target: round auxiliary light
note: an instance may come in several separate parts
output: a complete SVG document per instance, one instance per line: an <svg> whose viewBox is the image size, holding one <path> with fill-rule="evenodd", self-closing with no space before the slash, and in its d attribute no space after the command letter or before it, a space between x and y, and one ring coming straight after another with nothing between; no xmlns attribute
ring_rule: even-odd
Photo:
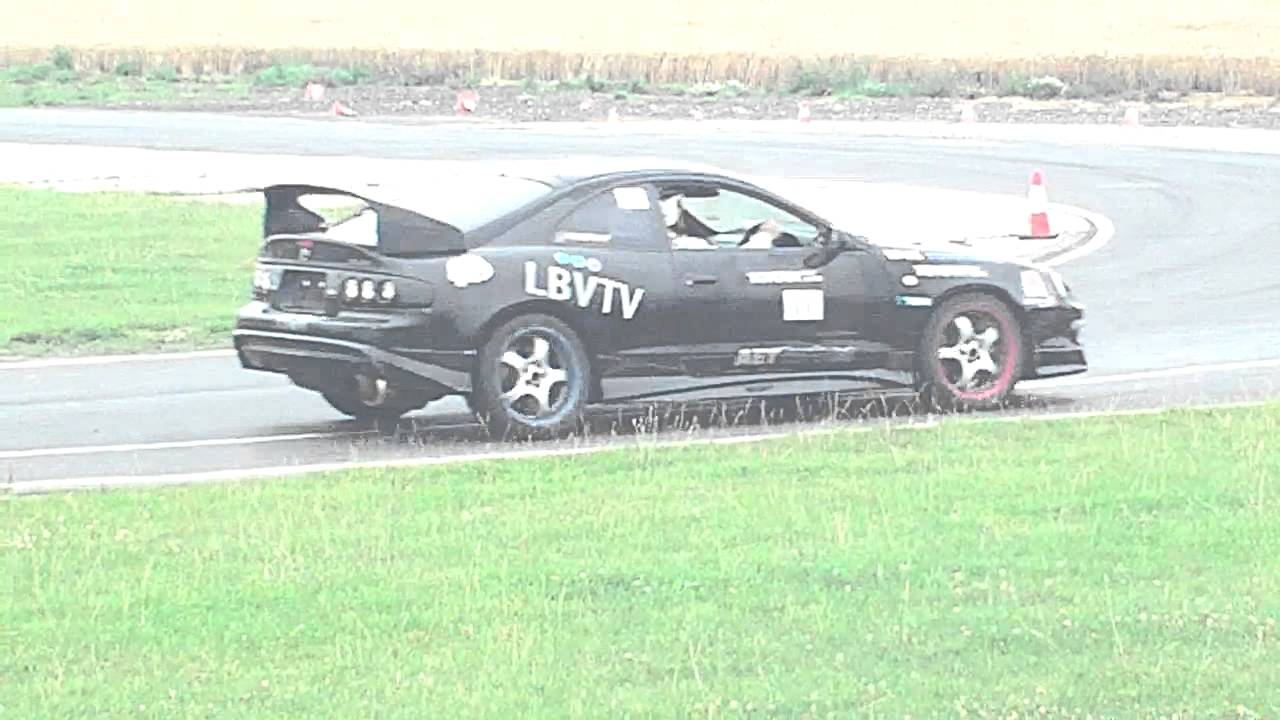
<svg viewBox="0 0 1280 720"><path fill-rule="evenodd" d="M343 284L343 295L348 300L354 300L358 298L360 290L360 285L358 279L354 278L347 278Z"/></svg>
<svg viewBox="0 0 1280 720"><path fill-rule="evenodd" d="M374 281L370 279L363 279L360 284L361 296L362 299L368 301L374 300L376 295L376 287Z"/></svg>

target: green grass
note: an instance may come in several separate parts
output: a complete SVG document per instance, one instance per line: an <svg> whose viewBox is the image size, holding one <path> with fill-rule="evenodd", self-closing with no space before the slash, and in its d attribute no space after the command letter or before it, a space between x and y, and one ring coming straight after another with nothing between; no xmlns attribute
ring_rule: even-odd
<svg viewBox="0 0 1280 720"><path fill-rule="evenodd" d="M237 306L250 297L253 262L261 232L261 206L221 204L123 193L83 194L0 187L0 297L0 353L31 354L197 347L226 344Z"/></svg>
<svg viewBox="0 0 1280 720"><path fill-rule="evenodd" d="M255 85L271 87L301 87L310 82L318 82L334 86L347 86L363 84L372 77L368 69L359 66L330 68L301 64L275 64L263 69L254 75L253 81Z"/></svg>
<svg viewBox="0 0 1280 720"><path fill-rule="evenodd" d="M680 96L730 99L745 96L832 96L847 99L902 97L936 97L971 96L993 92L1001 95L1048 99L1061 96L1076 98L1125 95L1127 85L1093 79L1068 85L1052 77L1029 77L1017 72L1001 72L986 78L987 87L978 87L974 78L953 68L910 74L865 66L837 70L810 63L797 68L780 81L749 85L739 81L684 83L656 83L640 78L626 80L606 79L591 74L545 79L530 76L521 81L502 80L460 70L429 72L417 67L381 72L360 64L330 66L301 63L275 63L239 77L206 76L200 79L183 78L172 64L148 64L136 59L118 59L108 72L77 72L68 51L54 51L45 62L0 67L0 107L92 104L102 106L184 99L222 100L258 89L300 88L313 81L336 87L371 85L518 85L531 94L569 90L606 94L620 100L633 96ZM1161 88L1153 86L1146 90L1153 94Z"/></svg>
<svg viewBox="0 0 1280 720"><path fill-rule="evenodd" d="M159 102L189 100L212 100L220 102L247 95L251 86L238 80L198 85L181 85L165 80L151 78L111 77L102 76L97 78L25 83L6 83L0 80L0 107L34 107L86 105L101 106L126 105L139 102Z"/></svg>
<svg viewBox="0 0 1280 720"><path fill-rule="evenodd" d="M1265 408L1034 424L955 423L930 431L871 431L743 446L621 451L588 457L345 473L238 485L13 499L0 505L0 657L0 715L8 717L338 717L786 717L1274 717L1280 708L1280 529L1275 482L1280 475L1280 404Z"/></svg>
<svg viewBox="0 0 1280 720"><path fill-rule="evenodd" d="M96 105L111 105L142 101L172 100L177 96L171 85L160 83L142 83L105 79L92 82L39 82L28 84L0 84L0 107Z"/></svg>
<svg viewBox="0 0 1280 720"><path fill-rule="evenodd" d="M198 98L220 100L246 95L250 87L249 79L219 79L210 82L180 83L176 68L166 65L158 65L145 71L139 62L121 62L109 73L77 73L67 58L55 52L49 62L11 66L0 68L0 107L97 105L119 105L145 101L156 102Z"/></svg>
<svg viewBox="0 0 1280 720"><path fill-rule="evenodd" d="M723 83L708 82L691 84L651 84L642 80L620 81L604 81L589 75L557 81L545 82L528 77L521 84L525 92L534 93L568 91L610 94L619 100L633 95L644 96L671 96L735 98L750 94L754 91L739 81L730 81Z"/></svg>

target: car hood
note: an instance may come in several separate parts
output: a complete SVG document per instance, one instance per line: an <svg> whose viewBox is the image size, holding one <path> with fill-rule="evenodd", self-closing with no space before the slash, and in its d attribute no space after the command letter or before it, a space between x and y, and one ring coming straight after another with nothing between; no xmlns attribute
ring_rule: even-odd
<svg viewBox="0 0 1280 720"><path fill-rule="evenodd" d="M1015 257L1012 253L988 252L967 249L932 248L925 246L875 245L888 260L939 265L976 265L988 268L997 266L1020 269L1039 269L1034 263Z"/></svg>

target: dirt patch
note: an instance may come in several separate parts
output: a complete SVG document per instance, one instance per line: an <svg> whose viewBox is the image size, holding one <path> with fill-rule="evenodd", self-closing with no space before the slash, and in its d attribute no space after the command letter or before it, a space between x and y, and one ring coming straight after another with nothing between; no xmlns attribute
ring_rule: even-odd
<svg viewBox="0 0 1280 720"><path fill-rule="evenodd" d="M886 121L891 120L960 121L964 104L951 99L927 98L807 98L762 94L747 94L735 97L644 94L596 93L585 90L530 92L519 86L481 88L476 112L461 117L454 111L456 92L446 87L407 87L390 84L330 89L322 101L305 101L301 89L256 89L230 101L224 95L177 93L175 98L107 105L135 109L203 111L312 116L332 116L332 103L338 100L361 116L404 122L465 121L469 122L604 121L615 110L619 119L797 119L803 102L814 120ZM1034 101L1021 98L987 99L972 102L975 121L983 123L1034 123L1113 124L1123 123L1127 112L1136 107L1143 125L1280 128L1280 102L1269 98L1192 96L1141 105L1116 101Z"/></svg>

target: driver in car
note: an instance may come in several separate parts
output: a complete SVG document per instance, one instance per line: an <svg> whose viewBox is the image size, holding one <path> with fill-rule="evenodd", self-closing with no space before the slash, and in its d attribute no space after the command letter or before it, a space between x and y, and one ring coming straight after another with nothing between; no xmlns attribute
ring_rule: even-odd
<svg viewBox="0 0 1280 720"><path fill-rule="evenodd" d="M660 201L664 222L674 250L694 250L713 249L717 247L708 239L718 233L706 225L693 215L684 207L681 195L674 195Z"/></svg>
<svg viewBox="0 0 1280 720"><path fill-rule="evenodd" d="M737 243L737 247L747 249L766 249L777 247L800 246L799 241L772 218L754 223L744 230L718 231L704 223L685 207L682 195L676 194L659 201L673 249L689 250L712 249L718 246L709 239L716 235L742 233L742 239Z"/></svg>
<svg viewBox="0 0 1280 720"><path fill-rule="evenodd" d="M784 232L781 226L774 219L768 219L753 226L746 231L747 235L738 247L746 249L767 249L775 247L779 238L783 236Z"/></svg>

